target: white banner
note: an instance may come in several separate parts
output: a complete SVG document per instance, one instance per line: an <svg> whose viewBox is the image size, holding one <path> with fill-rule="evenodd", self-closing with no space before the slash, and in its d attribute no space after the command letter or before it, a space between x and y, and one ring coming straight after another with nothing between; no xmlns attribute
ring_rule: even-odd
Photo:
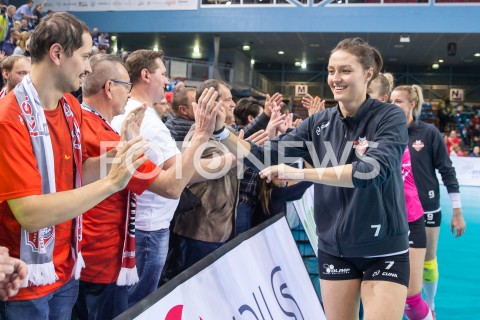
<svg viewBox="0 0 480 320"><path fill-rule="evenodd" d="M314 185L313 185L307 189L301 199L292 202L295 207L297 213L306 233L315 254L318 255L318 237L316 231L316 225L314 219Z"/></svg>
<svg viewBox="0 0 480 320"><path fill-rule="evenodd" d="M186 320L201 319L205 320L224 319L240 320L259 319L314 319L318 320L325 319L323 311L301 258L285 218L283 217L242 242L245 237L240 236L224 246L234 247L219 255L215 252L192 267L187 272L195 271L194 275L182 283L177 283L184 273L167 284L122 315L120 319L145 319ZM171 290L165 294L161 292Z"/></svg>
<svg viewBox="0 0 480 320"><path fill-rule="evenodd" d="M87 0L79 1L55 0L46 2L44 7L44 11L50 10L57 11L135 11L169 10L198 10L198 0Z"/></svg>
<svg viewBox="0 0 480 320"><path fill-rule="evenodd" d="M450 158L455 168L457 178L460 186L480 186L480 159L472 157L465 157L451 156ZM441 183L441 175L437 172L437 177Z"/></svg>

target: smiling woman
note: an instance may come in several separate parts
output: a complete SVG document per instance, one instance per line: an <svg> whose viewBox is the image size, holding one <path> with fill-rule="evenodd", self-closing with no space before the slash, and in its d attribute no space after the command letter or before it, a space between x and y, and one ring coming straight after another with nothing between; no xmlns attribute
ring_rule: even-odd
<svg viewBox="0 0 480 320"><path fill-rule="evenodd" d="M405 117L402 111L392 105L371 99L366 95L369 82L376 77L382 66L382 59L378 51L360 38L344 39L332 50L328 66L328 83L338 103L336 107L317 112L291 131L270 142L267 148L248 143L227 132L222 119L218 119L215 128L217 139L248 166L258 171L258 160L264 165L266 158L276 165L263 169L259 175L269 181L273 179L283 181L310 181L315 183L314 210L319 240L318 253L322 295L327 319L353 319L358 317L360 296L364 304L365 314L368 319L402 319L409 278L408 245L408 227L405 208L401 170L401 156L408 140ZM284 161L296 161L299 157L312 164L314 168L299 169L286 165ZM323 265L334 266L327 270Z"/></svg>
<svg viewBox="0 0 480 320"><path fill-rule="evenodd" d="M371 80L375 79L383 65L383 61L381 56L377 50L373 49L373 55L366 55L367 48L357 44L352 44L352 42L344 40L338 44L331 54L328 66L328 83L334 95L334 99L339 102L339 106L346 115L353 117L362 104L365 99L366 90Z"/></svg>

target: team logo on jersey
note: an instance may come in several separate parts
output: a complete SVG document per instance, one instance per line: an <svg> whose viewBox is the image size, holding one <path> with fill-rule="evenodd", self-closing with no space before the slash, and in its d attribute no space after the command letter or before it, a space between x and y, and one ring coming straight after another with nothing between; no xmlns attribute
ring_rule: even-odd
<svg viewBox="0 0 480 320"><path fill-rule="evenodd" d="M358 137L360 138L356 141L354 141L353 148L356 150L357 156L361 157L365 154L366 150L369 146L368 142L366 139L366 137Z"/></svg>
<svg viewBox="0 0 480 320"><path fill-rule="evenodd" d="M417 152L421 151L424 147L424 143L420 140L415 140L412 144L412 146Z"/></svg>
<svg viewBox="0 0 480 320"><path fill-rule="evenodd" d="M320 127L319 125L316 129L316 134L319 135L320 135L321 131L329 126L330 122L325 122L327 123L323 123Z"/></svg>
<svg viewBox="0 0 480 320"><path fill-rule="evenodd" d="M28 233L27 244L28 244L34 249L32 250L41 254L46 253L48 245L54 240L54 237L55 231L53 227L48 227L38 230L38 232Z"/></svg>

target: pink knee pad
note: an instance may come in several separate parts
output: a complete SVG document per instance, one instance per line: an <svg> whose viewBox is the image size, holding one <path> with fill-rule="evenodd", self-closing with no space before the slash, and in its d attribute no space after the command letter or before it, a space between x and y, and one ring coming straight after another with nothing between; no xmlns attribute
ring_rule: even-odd
<svg viewBox="0 0 480 320"><path fill-rule="evenodd" d="M409 320L421 320L425 319L428 315L429 311L429 308L427 304L423 299L421 295L421 293L411 297L407 297L406 301L405 310L405 314Z"/></svg>

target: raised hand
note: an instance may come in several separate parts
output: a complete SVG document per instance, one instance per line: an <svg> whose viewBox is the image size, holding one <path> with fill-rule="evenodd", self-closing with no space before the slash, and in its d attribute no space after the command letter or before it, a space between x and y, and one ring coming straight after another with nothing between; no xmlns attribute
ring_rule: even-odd
<svg viewBox="0 0 480 320"><path fill-rule="evenodd" d="M317 96L314 99L311 95L307 94L302 99L302 106L308 110L309 117L310 116L325 109L325 100L321 100L321 98Z"/></svg>
<svg viewBox="0 0 480 320"><path fill-rule="evenodd" d="M293 122L292 127L295 128L299 126L303 121L303 120L299 118L297 119Z"/></svg>
<svg viewBox="0 0 480 320"><path fill-rule="evenodd" d="M277 131L278 131L280 125L284 124L286 116L286 115L281 114L279 110L275 110L277 111L273 112L269 122L266 128L266 131L270 140L274 139L277 135Z"/></svg>
<svg viewBox="0 0 480 320"><path fill-rule="evenodd" d="M136 171L136 169L149 159L143 154L149 149L147 141L142 139L142 137L137 137L117 147L117 153L114 160L113 160L111 168L106 178L112 181L116 191L119 191L125 188L132 176Z"/></svg>
<svg viewBox="0 0 480 320"><path fill-rule="evenodd" d="M279 125L278 130L281 134L285 134L289 128L292 128L293 119L293 115L294 114L290 113L285 118L284 122Z"/></svg>
<svg viewBox="0 0 480 320"><path fill-rule="evenodd" d="M280 109L280 106L283 101L283 96L279 93L277 92L271 96L267 94L266 97L264 108L264 113L270 117L271 117L273 110L273 104L276 104Z"/></svg>
<svg viewBox="0 0 480 320"><path fill-rule="evenodd" d="M250 141L258 145L262 145L267 141L269 140L268 133L264 130L260 130L258 131L243 140ZM243 129L241 132L241 137L239 133L239 138L242 139L243 139Z"/></svg>
<svg viewBox="0 0 480 320"><path fill-rule="evenodd" d="M121 130L121 137L122 141L129 141L135 138L140 135L140 130L142 122L144 118L146 109L147 109L147 105L144 103L143 105L134 109L128 113L125 120L122 125Z"/></svg>
<svg viewBox="0 0 480 320"><path fill-rule="evenodd" d="M195 121L196 125L195 130L198 133L204 133L210 135L216 130L221 129L225 124L225 115L221 115L217 116L220 112L224 114L223 105L221 102L217 102L218 92L215 91L213 87L203 91L197 103L193 101L192 105L195 117Z"/></svg>
<svg viewBox="0 0 480 320"><path fill-rule="evenodd" d="M309 109L313 103L314 97L309 94L307 94L303 97L302 98L302 104L304 108Z"/></svg>

